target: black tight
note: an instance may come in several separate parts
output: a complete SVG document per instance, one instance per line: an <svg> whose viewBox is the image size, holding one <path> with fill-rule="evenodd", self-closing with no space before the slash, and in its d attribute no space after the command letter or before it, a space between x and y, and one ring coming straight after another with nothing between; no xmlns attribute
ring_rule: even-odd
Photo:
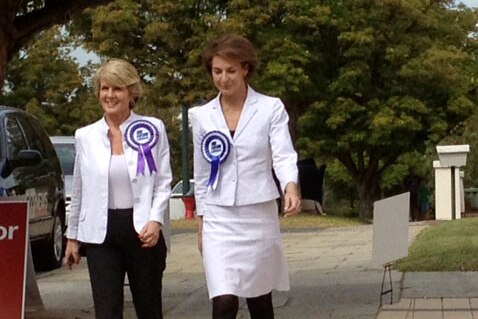
<svg viewBox="0 0 478 319"><path fill-rule="evenodd" d="M238 297L234 295L221 295L213 298L213 319L235 319L237 315L238 309ZM271 293L269 293L264 295L253 298L246 298L248 308L252 319L273 319L274 316Z"/></svg>
<svg viewBox="0 0 478 319"><path fill-rule="evenodd" d="M222 295L213 298L213 319L235 319L238 311L238 297L234 295Z"/></svg>
<svg viewBox="0 0 478 319"><path fill-rule="evenodd" d="M272 295L273 294L269 293L264 295L253 298L247 298L247 303L250 314L252 319L274 319L274 314L272 300Z"/></svg>

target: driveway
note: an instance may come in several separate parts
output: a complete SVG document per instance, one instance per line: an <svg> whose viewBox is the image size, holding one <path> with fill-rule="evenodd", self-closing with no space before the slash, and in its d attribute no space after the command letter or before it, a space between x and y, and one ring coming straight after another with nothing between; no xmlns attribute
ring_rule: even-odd
<svg viewBox="0 0 478 319"><path fill-rule="evenodd" d="M365 226L297 231L282 233L290 269L291 291L287 293L275 293L274 297L276 318L325 319L329 318L344 319L374 318L379 308L383 269L373 269L370 265L372 246L372 225ZM196 233L180 233L172 236L172 250L168 258L163 285L163 303L165 318L186 319L210 319L210 304L207 294L201 258L196 249ZM44 311L29 312L25 318L38 319L94 319L93 306L85 261L84 259L80 266L71 271L63 269L37 275L37 280L45 307ZM131 298L126 287L125 319L135 318ZM400 285L401 273L392 270L392 276L395 298L397 297ZM410 240L427 225L418 223L410 225ZM238 318L249 318L243 301ZM383 298L389 302L390 294Z"/></svg>

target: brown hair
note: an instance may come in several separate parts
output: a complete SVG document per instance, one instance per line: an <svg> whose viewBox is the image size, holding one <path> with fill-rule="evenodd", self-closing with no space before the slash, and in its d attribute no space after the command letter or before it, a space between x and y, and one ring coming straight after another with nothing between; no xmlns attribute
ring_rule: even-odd
<svg viewBox="0 0 478 319"><path fill-rule="evenodd" d="M95 85L95 93L98 98L101 82L103 82L112 85L123 87L127 87L133 98L134 103L130 103L130 108L133 108L138 101L142 94L141 80L135 67L128 61L121 59L113 58L99 68L96 73L94 85Z"/></svg>
<svg viewBox="0 0 478 319"><path fill-rule="evenodd" d="M233 34L226 34L212 41L203 53L202 56L202 62L208 73L211 74L212 70L212 61L215 55L216 56L232 59L239 62L243 66L248 66L248 72L246 76L246 81L248 82L254 74L259 63L253 44L249 40L244 37Z"/></svg>

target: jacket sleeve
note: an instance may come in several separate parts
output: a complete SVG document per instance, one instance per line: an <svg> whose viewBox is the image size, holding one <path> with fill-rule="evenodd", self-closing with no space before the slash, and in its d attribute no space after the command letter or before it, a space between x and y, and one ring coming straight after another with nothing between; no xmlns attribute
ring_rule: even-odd
<svg viewBox="0 0 478 319"><path fill-rule="evenodd" d="M269 137L271 146L272 154L273 167L280 184L283 193L288 182L292 182L297 183L298 181L297 154L293 146L290 135L288 124L289 118L284 106L280 99L277 100L273 107Z"/></svg>
<svg viewBox="0 0 478 319"><path fill-rule="evenodd" d="M159 141L156 154L157 164L157 173L155 174L155 178L153 190L152 206L150 214L150 220L160 222L158 223L164 224L165 220L165 215L169 210L169 200L171 193L172 172L170 162L170 149L165 127L161 120L156 123L159 133Z"/></svg>
<svg viewBox="0 0 478 319"><path fill-rule="evenodd" d="M69 213L68 218L68 223L66 233L66 237L69 239L77 239L79 220L80 213L81 209L82 187L81 174L81 152L82 152L80 139L78 135L79 135L77 130L75 133L75 159L73 176L72 187L72 196L71 200Z"/></svg>
<svg viewBox="0 0 478 319"><path fill-rule="evenodd" d="M207 192L207 182L209 177L210 171L210 167L209 163L205 160L202 154L201 147L202 138L204 134L201 129L201 125L199 115L197 111L192 113L192 121L193 143L194 150L193 154L194 170L195 192L196 210L196 214L201 217L204 213L205 205L205 200Z"/></svg>

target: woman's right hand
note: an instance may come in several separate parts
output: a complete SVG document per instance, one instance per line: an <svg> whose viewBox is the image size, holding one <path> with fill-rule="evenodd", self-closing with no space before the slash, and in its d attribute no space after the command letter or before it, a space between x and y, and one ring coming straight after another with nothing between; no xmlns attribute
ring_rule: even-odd
<svg viewBox="0 0 478 319"><path fill-rule="evenodd" d="M68 239L66 248L64 262L66 266L70 269L72 269L72 265L75 264L79 264L81 257L79 250L79 242L76 240L72 239Z"/></svg>

